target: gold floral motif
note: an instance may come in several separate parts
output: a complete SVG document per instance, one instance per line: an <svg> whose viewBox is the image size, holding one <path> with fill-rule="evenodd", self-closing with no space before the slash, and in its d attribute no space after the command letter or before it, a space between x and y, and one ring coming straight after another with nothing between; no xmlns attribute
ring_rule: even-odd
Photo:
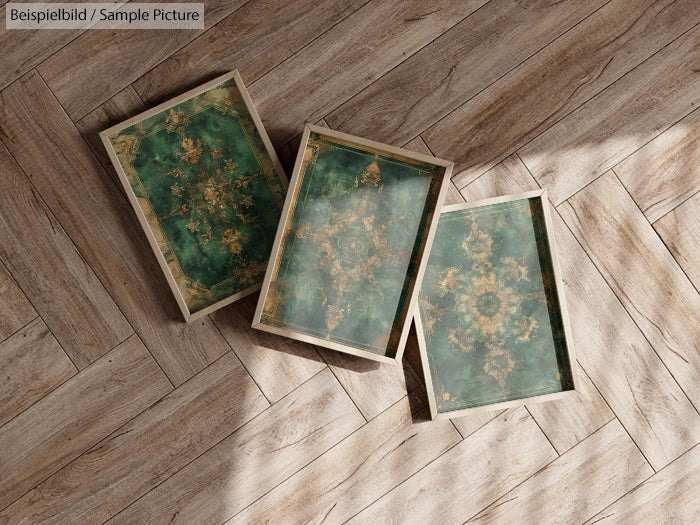
<svg viewBox="0 0 700 525"><path fill-rule="evenodd" d="M170 133L178 131L185 126L189 125L190 121L189 117L186 117L183 111L175 109L170 109L169 113L165 120L165 129Z"/></svg>
<svg viewBox="0 0 700 525"><path fill-rule="evenodd" d="M201 158L202 152L202 144L199 139L195 140L186 136L181 139L181 145L182 151L176 151L175 156L182 159L185 162L191 164L197 164Z"/></svg>
<svg viewBox="0 0 700 525"><path fill-rule="evenodd" d="M230 228L223 232L221 239L221 242L224 247L227 247L232 255L237 256L241 254L243 249L241 242L242 233Z"/></svg>
<svg viewBox="0 0 700 525"><path fill-rule="evenodd" d="M518 337L516 339L516 343L521 343L528 342L532 333L538 328L538 323L534 317L530 316L523 315L516 323L516 327L519 333Z"/></svg>
<svg viewBox="0 0 700 525"><path fill-rule="evenodd" d="M361 178L362 183L367 186L376 186L379 184L381 177L381 171L378 164L375 160L370 163L363 171Z"/></svg>
<svg viewBox="0 0 700 525"><path fill-rule="evenodd" d="M440 273L440 279L438 282L438 286L440 290L440 297L444 296L447 292L454 293L458 285L458 277L463 268L459 267L449 267Z"/></svg>
<svg viewBox="0 0 700 525"><path fill-rule="evenodd" d="M505 387L505 382L507 377L513 370L515 363L508 351L493 345L487 345L490 349L486 356L483 368L484 372L496 379L496 380L502 388Z"/></svg>

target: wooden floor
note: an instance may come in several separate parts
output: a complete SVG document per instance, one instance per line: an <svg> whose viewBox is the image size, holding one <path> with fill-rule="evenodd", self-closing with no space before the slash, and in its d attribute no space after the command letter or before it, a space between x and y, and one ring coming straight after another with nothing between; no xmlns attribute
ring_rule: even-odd
<svg viewBox="0 0 700 525"><path fill-rule="evenodd" d="M700 8L696 0L369 0L217 0L206 2L205 31L0 31L0 524L31 523L344 523L697 523L700 512L700 85ZM257 297L250 297L186 326L97 137L99 130L235 67L240 72L287 170L291 168L304 122L308 121L456 161L450 201L478 199L543 187L549 192L583 390L578 398L439 422L426 422L427 398L413 334L402 368L362 360L249 329Z"/></svg>

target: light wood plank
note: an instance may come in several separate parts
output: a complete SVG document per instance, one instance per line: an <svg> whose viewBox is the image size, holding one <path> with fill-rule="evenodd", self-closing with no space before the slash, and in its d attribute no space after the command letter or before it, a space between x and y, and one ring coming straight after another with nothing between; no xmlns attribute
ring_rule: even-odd
<svg viewBox="0 0 700 525"><path fill-rule="evenodd" d="M635 321L696 407L700 407L700 353L697 348L700 341L700 324L697 319L700 308L700 295L694 288L619 181L612 172L608 172L559 207L560 213Z"/></svg>
<svg viewBox="0 0 700 525"><path fill-rule="evenodd" d="M208 29L243 5L246 0L209 0L205 3L204 30L103 30L87 31L53 54L38 66L38 70L73 121L79 120L179 49L203 34Z"/></svg>
<svg viewBox="0 0 700 525"><path fill-rule="evenodd" d="M99 132L123 121L145 110L146 108L132 86L128 86L75 123L76 126L95 155L106 169L109 175L118 183L118 179L105 148L99 137Z"/></svg>
<svg viewBox="0 0 700 525"><path fill-rule="evenodd" d="M489 169L496 163L535 137L578 106L605 88L696 23L696 0L613 0L518 66L426 131L424 137L437 154L455 161L454 179L458 187L462 187ZM578 3L579 9L588 3Z"/></svg>
<svg viewBox="0 0 700 525"><path fill-rule="evenodd" d="M81 252L172 382L179 385L229 350L229 346L207 317L190 324L183 323L179 309L130 205L113 183L38 74L31 73L0 93L0 116L4 141ZM35 284L51 288L56 285L49 279L41 279ZM89 302L83 301L69 308L89 308ZM97 314L90 311L83 314L89 318ZM64 315L59 308L54 315ZM53 324L43 317L53 331Z"/></svg>
<svg viewBox="0 0 700 525"><path fill-rule="evenodd" d="M408 362L404 359L403 366L397 363L380 363L352 355L323 348L318 348L319 352L355 403L365 418L369 420L385 410L421 384L420 380Z"/></svg>
<svg viewBox="0 0 700 525"><path fill-rule="evenodd" d="M0 33L0 50L0 90L30 70L81 34L85 30L7 30L3 24L3 29ZM0 2L0 20L6 20L6 2Z"/></svg>
<svg viewBox="0 0 700 525"><path fill-rule="evenodd" d="M566 523L581 523L647 478L654 472L617 420L613 420L591 436L532 476L523 483L494 502L467 522L477 524L523 523L553 524Z"/></svg>
<svg viewBox="0 0 700 525"><path fill-rule="evenodd" d="M226 18L199 38L182 48L137 80L134 84L135 89L148 105L152 105L227 71L237 69L246 83L249 84L289 57L365 3L368 0L332 0L321 2L314 0L300 0L292 2L280 2L276 0L251 0L232 15Z"/></svg>
<svg viewBox="0 0 700 525"><path fill-rule="evenodd" d="M697 249L700 245L700 193L696 193L694 196L655 223L654 227L676 260L694 284L696 288L700 290L700 250Z"/></svg>
<svg viewBox="0 0 700 525"><path fill-rule="evenodd" d="M697 495L700 484L700 446L695 446L691 451L677 459L638 487L586 522L586 525L598 524L603 525L626 523L686 524L695 524L700 513L700 500Z"/></svg>
<svg viewBox="0 0 700 525"><path fill-rule="evenodd" d="M190 380L105 438L85 453L44 481L0 513L0 522L99 524L114 515L268 407L268 403L234 355L229 352ZM131 373L140 375L142 381L148 379L143 372L132 368ZM122 397L122 402L134 403L134 394ZM71 413L77 416L81 413L73 405Z"/></svg>
<svg viewBox="0 0 700 525"><path fill-rule="evenodd" d="M23 290L37 307L44 320L78 368L84 368L134 332L92 270L77 251L75 246L5 148L0 142L0 168L5 186L13 190L0 192L0 252L0 256ZM0 98L0 114L6 101ZM27 232L31 232L31 241L27 242Z"/></svg>
<svg viewBox="0 0 700 525"><path fill-rule="evenodd" d="M415 423L413 414L417 410L425 417L427 413L427 402L413 395L401 400L370 422L230 520L226 525L257 523L284 523L290 520L300 523L342 523L376 499L377 495L385 493L410 476L459 441L460 437L448 421L426 422Z"/></svg>
<svg viewBox="0 0 700 525"><path fill-rule="evenodd" d="M557 455L524 407L512 411L508 410L474 433L351 519L348 523L454 523L464 521L492 502L494 498L506 493L556 458Z"/></svg>
<svg viewBox="0 0 700 525"><path fill-rule="evenodd" d="M330 125L339 130L390 143L404 143L422 132L493 82L599 7L607 0L596 0L591 2L534 0L526 2L508 0L488 3L334 111L326 117ZM450 135L462 137L473 130L471 122L461 122L459 131L450 128ZM433 149L438 157L454 159L455 153L445 156ZM432 147L436 136L431 134L428 144ZM443 136L448 142L452 138Z"/></svg>
<svg viewBox="0 0 700 525"><path fill-rule="evenodd" d="M497 410L493 411L479 412L465 416L453 419L451 420L461 435L465 438L469 436L498 416L507 411L505 410ZM511 409L511 412L516 410L518 409Z"/></svg>
<svg viewBox="0 0 700 525"><path fill-rule="evenodd" d="M75 374L77 370L40 318L37 318L0 344L0 379L0 426L40 399L56 387Z"/></svg>
<svg viewBox="0 0 700 525"><path fill-rule="evenodd" d="M548 129L519 150L519 154L540 185L548 190L550 199L557 205L691 112L698 101L700 77L695 70L700 54L700 25L689 31Z"/></svg>
<svg viewBox="0 0 700 525"><path fill-rule="evenodd" d="M78 456L94 444L153 403L171 390L170 384L138 338L133 336L0 428L0 448L3 459L0 463L0 508L4 507ZM9 519L0 513L0 522L13 522L19 515Z"/></svg>
<svg viewBox="0 0 700 525"><path fill-rule="evenodd" d="M554 235L562 269L565 295L569 312L577 358L614 413L654 467L661 467L697 442L700 420L696 411L576 239L556 211L553 215ZM496 189L500 194L517 193L537 188L536 183L522 164L516 163L517 154L511 157L510 170L492 169L461 192L469 199L492 197ZM563 425L560 430L567 431Z"/></svg>
<svg viewBox="0 0 700 525"><path fill-rule="evenodd" d="M614 170L648 220L654 222L673 209L692 195L700 188L700 111L696 109L689 115L618 164Z"/></svg>
<svg viewBox="0 0 700 525"><path fill-rule="evenodd" d="M369 2L251 85L250 92L263 119L268 122L267 130L274 144L282 144L302 131L305 122L319 119L370 84L375 80L484 4L486 0L472 0L457 2L446 0L435 0L428 5L422 0L388 0L381 2ZM329 119L331 127L347 131L336 122ZM368 138L378 138L369 133Z"/></svg>
<svg viewBox="0 0 700 525"><path fill-rule="evenodd" d="M219 523L242 510L366 422L327 368L269 409L198 458L108 522L112 525L137 523L164 524Z"/></svg>
<svg viewBox="0 0 700 525"><path fill-rule="evenodd" d="M37 313L16 282L8 272L3 264L0 261L0 341L4 340L37 316Z"/></svg>
<svg viewBox="0 0 700 525"><path fill-rule="evenodd" d="M250 325L253 318L259 294L255 294L228 306L212 314L212 318L231 347L268 399L274 403L286 395L316 374L326 366L313 346L300 342L258 330L253 330Z"/></svg>

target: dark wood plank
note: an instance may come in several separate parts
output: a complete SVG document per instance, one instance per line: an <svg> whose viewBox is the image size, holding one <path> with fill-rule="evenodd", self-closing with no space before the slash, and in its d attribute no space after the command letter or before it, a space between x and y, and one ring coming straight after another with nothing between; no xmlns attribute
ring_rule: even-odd
<svg viewBox="0 0 700 525"><path fill-rule="evenodd" d="M76 373L76 369L42 320L38 317L0 344L0 415L0 426L4 424Z"/></svg>
<svg viewBox="0 0 700 525"><path fill-rule="evenodd" d="M99 524L111 517L268 407L268 403L235 356L229 352L206 369L127 423L30 491L0 513L0 523L37 522ZM135 405L133 392L140 391L131 387L132 395L123 395L121 401ZM130 373L142 376L141 381L149 380L143 372L132 368ZM75 417L82 416L75 406L66 407Z"/></svg>
<svg viewBox="0 0 700 525"><path fill-rule="evenodd" d="M700 252L698 248L700 244L700 192L695 195L656 222L654 227L678 263L698 290L700 290Z"/></svg>
<svg viewBox="0 0 700 525"><path fill-rule="evenodd" d="M416 136L544 46L607 1L578 2L574 0L554 2L546 0L526 1L509 0L488 3L327 116L330 125L340 130L395 144L401 144ZM447 142L454 136L463 137L473 126L469 123L461 123L459 132L450 129L450 137L443 137ZM445 157L442 150L433 150L437 156L454 159L455 152ZM433 147L434 135L428 142Z"/></svg>
<svg viewBox="0 0 700 525"><path fill-rule="evenodd" d="M696 26L630 72L545 131L519 150L519 154L540 185L548 189L551 201L557 205L690 113L697 103L700 86L700 77L697 73L697 62L700 58L700 26ZM696 23L699 15L696 9L695 16Z"/></svg>
<svg viewBox="0 0 700 525"><path fill-rule="evenodd" d="M614 170L650 223L656 221L694 194L700 187L700 116L700 110L696 109L689 115L615 166Z"/></svg>
<svg viewBox="0 0 700 525"><path fill-rule="evenodd" d="M280 485L230 520L226 525L257 523L283 523L291 520L300 523L342 523L375 499L412 475L459 441L460 437L448 421L426 422L415 422L413 414L419 413L426 417L428 404L418 396L412 395L404 398Z"/></svg>
<svg viewBox="0 0 700 525"><path fill-rule="evenodd" d="M138 337L134 335L0 428L0 448L4 460L0 464L0 508L5 507L34 486L74 459L105 436L132 418L171 390L171 386ZM15 522L20 515L9 518L0 514L0 523Z"/></svg>
<svg viewBox="0 0 700 525"><path fill-rule="evenodd" d="M500 497L477 515L466 522L470 524L532 523L581 523L655 473L618 421L614 420L538 472L516 488Z"/></svg>
<svg viewBox="0 0 700 525"><path fill-rule="evenodd" d="M33 72L0 93L0 120L3 132L2 138L74 242L173 383L180 384L230 349L228 345L207 317L189 325L183 322L179 309L131 207L114 184L39 75ZM89 302L82 301L70 308L88 308ZM51 287L48 280L38 280L37 286ZM95 316L95 312L86 312L86 316ZM58 309L54 315L64 316ZM45 317L48 325L53 329L52 323Z"/></svg>
<svg viewBox="0 0 700 525"><path fill-rule="evenodd" d="M366 0L331 0L320 2L313 0L300 0L292 2L280 2L276 0L251 0L232 15L226 18L199 38L182 48L137 80L134 84L135 89L148 105L155 104L227 71L238 69L244 81L249 84L289 57L368 1Z"/></svg>
<svg viewBox="0 0 700 525"><path fill-rule="evenodd" d="M37 316L36 312L31 304L10 274L7 271L4 265L0 263L0 341L4 340Z"/></svg>
<svg viewBox="0 0 700 525"><path fill-rule="evenodd" d="M696 522L700 512L700 500L697 496L697 490L700 485L700 446L696 445L691 451L677 459L668 466L586 522L586 525L600 524L607 525L624 523L691 524Z"/></svg>
<svg viewBox="0 0 700 525"><path fill-rule="evenodd" d="M435 153L455 160L455 183L461 188L543 131L584 102L619 78L697 22L696 4L695 0L645 0L639 1L613 0L517 67L425 132L424 137ZM579 2L580 8L588 4Z"/></svg>
<svg viewBox="0 0 700 525"><path fill-rule="evenodd" d="M220 523L242 510L361 426L365 421L331 373L327 368L264 412L264 417L256 418L232 434L109 521L109 525L140 523L161 524ZM289 425L290 420L297 422L294 426Z"/></svg>
<svg viewBox="0 0 700 525"><path fill-rule="evenodd" d="M417 51L484 4L486 0L471 0L460 2L448 0L435 0L428 5L419 0L388 0L381 2L369 2L284 62L256 81L248 88L265 123L273 144L282 144L302 131L304 123L321 118ZM335 122L329 121L331 127L346 131ZM367 138L377 138L370 133Z"/></svg>
<svg viewBox="0 0 700 525"><path fill-rule="evenodd" d="M591 260L559 215L555 210L553 214L554 235L562 269L565 299L568 307L577 359L595 386L653 467L660 468L697 442L700 429L700 416L633 321ZM537 184L516 156L512 155L508 170L492 169L461 191L468 199L472 190L475 197L482 198L496 194L513 194L537 188ZM573 413L568 420L577 421ZM569 429L575 435L580 429ZM563 425L559 430L566 432L567 428Z"/></svg>
<svg viewBox="0 0 700 525"><path fill-rule="evenodd" d="M475 432L351 519L348 523L455 523L464 521L492 502L494 498L506 493L556 458L556 453L523 406L513 411L508 410Z"/></svg>
<svg viewBox="0 0 700 525"><path fill-rule="evenodd" d="M572 197L558 208L560 213L626 308L695 406L700 408L700 353L697 346L700 341L700 324L697 319L700 308L700 296L652 228L614 173L608 172ZM695 434L700 441L700 425Z"/></svg>
<svg viewBox="0 0 700 525"><path fill-rule="evenodd" d="M78 120L123 89L147 71L202 34L208 29L243 5L246 0L206 0L205 5L204 30L101 30L87 31L52 55L38 66L38 70L73 121Z"/></svg>
<svg viewBox="0 0 700 525"><path fill-rule="evenodd" d="M118 178L113 168L106 150L99 137L99 132L119 123L145 110L146 108L132 86L128 86L75 123L82 136L110 175L118 184Z"/></svg>
<svg viewBox="0 0 700 525"><path fill-rule="evenodd" d="M0 192L0 251L0 257L29 298L36 306L49 327L78 368L83 368L132 334L132 329L92 270L77 251L75 246L5 148L0 142L0 167L5 185L13 190ZM7 101L0 97L0 114ZM31 241L27 242L26 234L31 231Z"/></svg>
<svg viewBox="0 0 700 525"><path fill-rule="evenodd" d="M270 402L274 403L289 393L323 369L326 365L311 345L251 328L250 324L257 304L258 294L253 294L212 314L212 319L241 361Z"/></svg>

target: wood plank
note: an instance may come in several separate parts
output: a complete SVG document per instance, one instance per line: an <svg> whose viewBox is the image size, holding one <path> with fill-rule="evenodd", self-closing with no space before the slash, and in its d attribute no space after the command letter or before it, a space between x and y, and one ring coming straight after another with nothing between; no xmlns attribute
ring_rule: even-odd
<svg viewBox="0 0 700 525"><path fill-rule="evenodd" d="M660 468L696 443L700 429L700 420L696 411L574 236L556 211L553 215L554 233L562 271L566 299L569 312L577 358L582 367L620 421L653 466ZM497 190L501 194L517 193L538 187L522 163L516 164L517 155L513 155L510 170L492 169L461 191L468 198L485 198Z"/></svg>
<svg viewBox="0 0 700 525"><path fill-rule="evenodd" d="M185 29L153 31L145 30L103 30L87 31L42 62L37 69L72 120L77 121L110 98L182 47L204 33L208 29L243 5L246 0L208 0L205 4L204 30L189 30Z"/></svg>
<svg viewBox="0 0 700 525"><path fill-rule="evenodd" d="M0 91L4 88L80 35L85 30L10 30L4 29L0 34L0 72ZM6 20L6 2L0 2L0 20Z"/></svg>
<svg viewBox="0 0 700 525"><path fill-rule="evenodd" d="M0 385L0 426L4 424L75 374L77 370L42 320L38 317L0 344L0 366L2 381Z"/></svg>
<svg viewBox="0 0 700 525"><path fill-rule="evenodd" d="M456 161L454 179L458 187L462 187L480 175L636 66L697 22L695 0L641 0L613 0L482 91L424 133L424 137L437 154Z"/></svg>
<svg viewBox="0 0 700 525"><path fill-rule="evenodd" d="M696 288L700 290L700 253L697 248L700 244L700 192L695 195L656 222L654 227L674 257Z"/></svg>
<svg viewBox="0 0 700 525"><path fill-rule="evenodd" d="M613 420L591 436L532 476L523 483L494 502L467 522L476 524L513 523L581 523L652 475L653 471L618 421ZM586 489L582 490L584 479Z"/></svg>
<svg viewBox="0 0 700 525"><path fill-rule="evenodd" d="M562 216L630 314L695 406L700 408L700 353L697 346L700 341L700 324L697 319L700 308L700 296L644 217L613 172L608 172L572 197L559 208ZM700 426L697 434L700 440Z"/></svg>
<svg viewBox="0 0 700 525"><path fill-rule="evenodd" d="M53 523L102 523L214 445L269 406L267 402L233 353L229 352L190 380L105 438L86 452L34 488L0 513L0 522ZM127 396L123 394L121 402L134 403L134 394ZM77 417L81 412L73 406L70 412ZM104 413L111 414L112 408Z"/></svg>
<svg viewBox="0 0 700 525"><path fill-rule="evenodd" d="M648 220L653 223L694 194L700 187L700 117L700 111L696 110L615 166L614 170Z"/></svg>
<svg viewBox="0 0 700 525"><path fill-rule="evenodd" d="M700 485L700 446L695 446L692 450L677 459L665 468L586 522L587 525L599 524L603 525L625 523L690 524L695 523L700 513L700 500L697 496L697 490Z"/></svg>
<svg viewBox="0 0 700 525"><path fill-rule="evenodd" d="M556 458L557 455L524 407L512 411L508 410L465 439L351 519L348 523L452 523L464 521L493 501L497 497L509 491Z"/></svg>
<svg viewBox="0 0 700 525"><path fill-rule="evenodd" d="M89 264L94 270L148 348L174 384L179 385L229 350L229 346L207 317L190 324L183 323L179 309L130 205L116 187L39 75L32 72L0 93L0 120L3 132L2 138ZM37 285L48 287L51 279L37 281ZM48 326L53 329L53 325L45 316ZM91 311L84 315L97 315Z"/></svg>
<svg viewBox="0 0 700 525"><path fill-rule="evenodd" d="M0 252L0 257L29 298L38 308L46 323L78 368L83 368L129 336L133 331L95 274L78 252L68 236L4 146L0 142L0 170L3 174L3 183L13 191L0 192ZM31 242L27 242L27 232L31 232ZM0 113L4 102L0 97Z"/></svg>
<svg viewBox="0 0 700 525"><path fill-rule="evenodd" d="M3 452L3 460L0 464L0 508L4 507L81 454L95 443L159 399L172 389L162 372L137 337L133 336L0 428L0 448ZM0 514L0 522L13 522Z"/></svg>
<svg viewBox="0 0 700 525"><path fill-rule="evenodd" d="M83 137L109 174L121 189L118 179L105 148L99 137L99 132L119 123L147 109L131 85L121 91L79 120L75 124Z"/></svg>
<svg viewBox="0 0 700 525"><path fill-rule="evenodd" d="M3 264L0 262L0 307L0 341L4 340L37 316L37 313L16 282L8 272Z"/></svg>
<svg viewBox="0 0 700 525"><path fill-rule="evenodd" d="M459 441L460 437L448 421L424 422L416 423L414 419L415 409L427 417L427 400L421 401L419 397L413 395L404 398L387 410L230 520L226 525L257 523L283 523L288 521L342 523L376 499L377 495L385 493L419 470Z"/></svg>
<svg viewBox="0 0 700 525"><path fill-rule="evenodd" d="M317 348L318 352L328 364L334 374L367 420L372 419L402 398L421 384L420 380L408 362L404 360L402 366L397 363L381 363L344 353L323 348Z"/></svg>
<svg viewBox="0 0 700 525"><path fill-rule="evenodd" d="M263 120L267 122L267 129L273 144L282 144L303 130L304 123L323 117L378 78L484 4L486 0L471 0L460 2L445 0L435 0L428 5L419 0L387 0L383 2L369 2L278 66L254 82L249 89ZM329 121L331 127L340 129L337 122ZM370 133L366 138L376 138Z"/></svg>
<svg viewBox="0 0 700 525"><path fill-rule="evenodd" d="M562 33L604 4L606 0L588 2L539 0L524 2L510 0L497 2L489 2L327 116L328 123L339 130L390 143L401 144L418 135ZM450 131L450 135L462 135L470 130L472 123L460 123L461 132ZM427 142L432 148L435 136ZM452 154L441 157L452 159L456 156Z"/></svg>
<svg viewBox="0 0 700 525"><path fill-rule="evenodd" d="M289 393L316 374L326 366L313 346L266 332L250 329L259 294L253 294L210 315L223 335L269 401L274 403Z"/></svg>
<svg viewBox="0 0 700 525"><path fill-rule="evenodd" d="M325 369L307 382L264 412L263 416L254 419L215 446L109 521L110 525L141 523L162 524L220 523L243 509L361 426L365 421L329 370Z"/></svg>
<svg viewBox="0 0 700 525"><path fill-rule="evenodd" d="M700 56L700 25L690 30L541 134L518 151L520 156L541 186L547 188L552 201L557 205L690 113L698 101L700 78L694 68Z"/></svg>

